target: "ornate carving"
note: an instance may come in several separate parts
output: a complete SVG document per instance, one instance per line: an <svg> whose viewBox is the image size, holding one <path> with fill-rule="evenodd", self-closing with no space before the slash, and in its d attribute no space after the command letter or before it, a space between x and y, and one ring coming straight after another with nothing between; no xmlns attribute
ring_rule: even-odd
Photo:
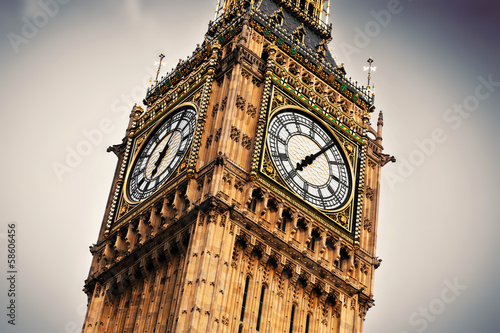
<svg viewBox="0 0 500 333"><path fill-rule="evenodd" d="M219 141L221 134L222 126L221 128L217 129L215 133L214 141L217 142Z"/></svg>
<svg viewBox="0 0 500 333"><path fill-rule="evenodd" d="M242 142L241 143L244 148L248 150L251 148L252 143L252 139L248 136L245 133L242 138Z"/></svg>
<svg viewBox="0 0 500 333"><path fill-rule="evenodd" d="M217 113L219 109L219 105L218 103L214 105L212 109L212 116L215 117L216 117Z"/></svg>
<svg viewBox="0 0 500 333"><path fill-rule="evenodd" d="M252 35L252 40L257 43L260 44L262 43L262 36L259 34L255 32Z"/></svg>
<svg viewBox="0 0 500 333"><path fill-rule="evenodd" d="M204 147L208 149L211 144L213 139L213 135L210 135L206 140L206 147Z"/></svg>
<svg viewBox="0 0 500 333"><path fill-rule="evenodd" d="M247 79L249 79L251 75L251 73L243 69L241 71L242 76Z"/></svg>
<svg viewBox="0 0 500 333"><path fill-rule="evenodd" d="M243 192L243 188L245 183L244 182L244 181L240 179L236 179L234 185L234 186L238 191Z"/></svg>
<svg viewBox="0 0 500 333"><path fill-rule="evenodd" d="M260 87L260 86L262 82L262 81L258 79L258 78L254 76L252 79L252 83L258 87Z"/></svg>
<svg viewBox="0 0 500 333"><path fill-rule="evenodd" d="M220 109L223 113L225 110L225 109L227 102L227 95L222 101L220 107Z"/></svg>
<svg viewBox="0 0 500 333"><path fill-rule="evenodd" d="M356 305L356 301L355 298L352 298L351 300L350 309L353 310L354 310Z"/></svg>
<svg viewBox="0 0 500 333"><path fill-rule="evenodd" d="M222 178L223 182L228 183L230 186L232 182L232 176L229 172L225 170L223 173L223 177Z"/></svg>
<svg viewBox="0 0 500 333"><path fill-rule="evenodd" d="M365 230L368 230L366 231L371 232L372 230L372 223L370 219L366 218L365 219L363 225Z"/></svg>
<svg viewBox="0 0 500 333"><path fill-rule="evenodd" d="M237 109L243 111L246 105L246 99L239 95L237 95L236 104Z"/></svg>
<svg viewBox="0 0 500 333"><path fill-rule="evenodd" d="M130 210L130 206L127 202L123 202L123 204L121 208L120 209L118 216L118 218L122 218L120 217L124 215Z"/></svg>
<svg viewBox="0 0 500 333"><path fill-rule="evenodd" d="M286 186L279 175L278 174L274 167L273 163L270 158L269 154L266 147L264 158L263 166L262 170L264 174L265 174L278 183L283 186Z"/></svg>
<svg viewBox="0 0 500 333"><path fill-rule="evenodd" d="M374 194L375 194L375 190L369 186L368 186L365 193L366 193L366 197L371 200L373 200Z"/></svg>
<svg viewBox="0 0 500 333"><path fill-rule="evenodd" d="M231 132L230 137L233 141L238 142L239 142L240 138L241 131L237 128L235 126L231 126Z"/></svg>
<svg viewBox="0 0 500 333"><path fill-rule="evenodd" d="M253 105L249 103L247 109L246 113L248 113L246 114L252 118L254 118L255 117L257 112L257 108Z"/></svg>

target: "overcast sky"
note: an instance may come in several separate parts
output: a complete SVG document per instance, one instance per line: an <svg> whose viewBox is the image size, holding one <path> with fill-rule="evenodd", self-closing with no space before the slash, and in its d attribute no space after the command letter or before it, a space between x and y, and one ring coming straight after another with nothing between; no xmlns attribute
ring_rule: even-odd
<svg viewBox="0 0 500 333"><path fill-rule="evenodd" d="M500 4L488 0L467 1L402 0L399 4L391 0L332 0L333 40L330 45L339 62L343 62L353 81L367 82L363 67L370 56L374 59L377 109L371 121L376 122L378 110L384 110L384 150L399 161L383 168L377 254L383 261L375 276L375 307L369 310L365 323L365 333L412 333L416 332L497 333L500 326L500 296L498 247L499 221L498 135L500 95L499 53ZM16 223L18 241L17 330L7 325L5 314L0 313L0 331L5 332L80 332L87 298L81 290L92 259L87 247L96 241L117 158L105 151L108 146L119 143L123 137L130 108L144 97L145 85L155 73L158 55L164 52L167 65L162 74L173 68L180 58L186 58L202 40L209 20L213 18L216 1L117 0L59 1L66 4L45 6L36 1L3 0L0 4L0 100L2 104L0 254L0 269L6 274L6 236L8 223ZM7 306L7 281L3 277L0 281L0 309Z"/></svg>

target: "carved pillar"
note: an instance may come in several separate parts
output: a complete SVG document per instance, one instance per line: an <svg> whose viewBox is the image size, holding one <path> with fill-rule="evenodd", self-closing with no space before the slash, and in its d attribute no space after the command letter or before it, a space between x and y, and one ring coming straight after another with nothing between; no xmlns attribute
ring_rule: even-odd
<svg viewBox="0 0 500 333"><path fill-rule="evenodd" d="M197 189L198 185L195 179L190 179L187 186L186 191L184 195L184 199L186 206L186 211L188 212L194 208L195 196L197 192Z"/></svg>
<svg viewBox="0 0 500 333"><path fill-rule="evenodd" d="M321 233L321 240L320 244L321 246L320 251L320 255L323 255L325 253L326 249L326 231L323 230Z"/></svg>
<svg viewBox="0 0 500 333"><path fill-rule="evenodd" d="M340 259L340 251L342 244L340 237L334 245L335 247L332 260L332 263L336 263L334 262Z"/></svg>
<svg viewBox="0 0 500 333"><path fill-rule="evenodd" d="M283 215L284 205L283 201L280 201L278 204L277 217L277 221L278 223L282 223L283 221Z"/></svg>
<svg viewBox="0 0 500 333"><path fill-rule="evenodd" d="M116 254L116 258L117 260L121 260L127 253L127 246L126 241L122 235L121 231L120 233L119 231L114 244L114 249Z"/></svg>
<svg viewBox="0 0 500 333"><path fill-rule="evenodd" d="M115 250L113 245L112 244L111 240L106 241L106 245L104 251L104 258L106 265L106 267L108 267L114 262L115 256Z"/></svg>
<svg viewBox="0 0 500 333"><path fill-rule="evenodd" d="M299 213L298 211L294 211L292 215L292 225L291 236L295 235L296 232L298 228L297 222L298 224Z"/></svg>
<svg viewBox="0 0 500 333"><path fill-rule="evenodd" d="M161 227L161 223L160 208L156 205L154 205L151 209L150 216L149 221L150 219L152 230L152 236L154 237L159 231Z"/></svg>
<svg viewBox="0 0 500 333"><path fill-rule="evenodd" d="M252 183L248 183L249 185L246 194L246 202L245 200L246 205L250 204L253 198L253 194L254 186L256 186Z"/></svg>
<svg viewBox="0 0 500 333"><path fill-rule="evenodd" d="M266 191L263 198L263 208L261 214L262 215L263 215L267 212L268 208L269 195L269 191Z"/></svg>
<svg viewBox="0 0 500 333"><path fill-rule="evenodd" d="M182 214L183 205L182 200L182 190L178 188L175 192L174 201L173 199L172 207L174 211L174 220L178 220Z"/></svg>
<svg viewBox="0 0 500 333"><path fill-rule="evenodd" d="M348 274L352 274L352 273L354 269L354 262L355 254L354 250L350 250L349 253L349 263L347 269L347 271L350 273Z"/></svg>
<svg viewBox="0 0 500 333"><path fill-rule="evenodd" d="M169 205L169 199L166 195L163 198L163 204L161 210L160 215L162 218L162 229L164 229L169 226L173 217L172 211Z"/></svg>
<svg viewBox="0 0 500 333"><path fill-rule="evenodd" d="M148 217L146 214L144 214L140 216L140 221L138 227L138 233L140 236L139 244L142 245L149 239L151 232L151 228L149 224Z"/></svg>
<svg viewBox="0 0 500 333"><path fill-rule="evenodd" d="M306 244L309 244L312 238L312 224L313 223L309 222L307 228L307 235Z"/></svg>
<svg viewBox="0 0 500 333"><path fill-rule="evenodd" d="M138 236L136 231L135 228L134 223L129 223L127 233L125 237L125 240L128 248L127 252L130 253L134 250L136 245Z"/></svg>

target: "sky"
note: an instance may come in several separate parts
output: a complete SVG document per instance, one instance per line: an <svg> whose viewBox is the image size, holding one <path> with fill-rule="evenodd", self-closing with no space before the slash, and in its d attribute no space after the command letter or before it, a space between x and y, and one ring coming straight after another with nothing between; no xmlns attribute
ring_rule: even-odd
<svg viewBox="0 0 500 333"><path fill-rule="evenodd" d="M500 326L500 296L498 247L499 159L496 130L500 119L500 70L498 65L500 20L500 4L485 0L470 1L460 0L334 0L331 7L332 41L329 46L355 82L366 83L365 61L371 56L377 69L371 77L376 87L376 112L371 116L374 125L380 110L384 113L384 153L396 156L397 162L387 165L382 169L377 254L383 261L375 276L375 306L367 312L364 333L412 333L416 332L497 333ZM142 102L150 78L156 75L158 54L165 54L163 74L190 55L198 43L202 44L209 20L213 19L216 1L126 0L89 1L63 0L2 0L0 5L0 93L2 124L0 147L3 157L0 166L1 201L0 230L0 269L5 276L0 281L0 332L79 332L85 315L86 297L82 290L92 258L87 248L96 241L117 160L106 148L122 141L131 107ZM16 326L8 325L7 236L10 224L16 224Z"/></svg>

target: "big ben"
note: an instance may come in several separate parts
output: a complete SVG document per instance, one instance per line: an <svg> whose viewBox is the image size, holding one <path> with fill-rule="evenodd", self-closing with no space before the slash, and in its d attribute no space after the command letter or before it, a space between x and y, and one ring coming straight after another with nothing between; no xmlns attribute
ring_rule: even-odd
<svg viewBox="0 0 500 333"><path fill-rule="evenodd" d="M84 289L88 297L88 308L82 332L362 332L366 312L374 304L373 289L374 272L381 262L376 256L377 221L381 167L393 158L383 153L382 140L383 117L381 112L373 126L371 116L375 112L373 90L351 83L343 66L336 63L327 45L331 38L331 25L327 24L331 2L322 0L219 0L216 18L210 22L204 40L187 60L179 62L174 70L150 87L144 99L133 106L123 142L109 148L119 158L97 243L91 247L93 260Z"/></svg>

